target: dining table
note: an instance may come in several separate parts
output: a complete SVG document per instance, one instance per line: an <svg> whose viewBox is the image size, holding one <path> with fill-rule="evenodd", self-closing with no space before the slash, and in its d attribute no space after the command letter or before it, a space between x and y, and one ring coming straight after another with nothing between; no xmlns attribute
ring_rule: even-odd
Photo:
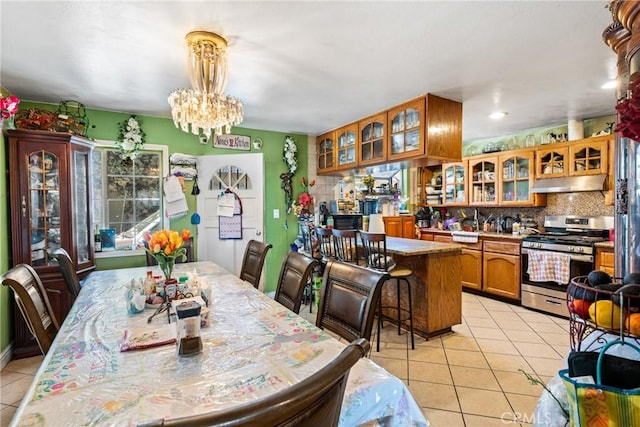
<svg viewBox="0 0 640 427"><path fill-rule="evenodd" d="M148 270L159 275L158 267L136 267L92 272L85 280L81 291L35 376L34 380L14 416L11 425L21 426L136 425L153 420L199 415L252 401L280 391L312 375L333 360L348 344L325 332L213 262L206 261L176 265L174 275L186 277L191 292L201 290L208 302L209 319L200 331L203 351L189 356L178 355L178 346L173 342L135 349L123 345L142 333L150 336L160 331L160 338L177 326L175 316L164 313L152 316L158 310L150 307L137 314L129 314L127 293L132 280L143 280ZM340 426L429 426L428 422L405 383L368 358L362 358L350 370L339 421Z"/></svg>

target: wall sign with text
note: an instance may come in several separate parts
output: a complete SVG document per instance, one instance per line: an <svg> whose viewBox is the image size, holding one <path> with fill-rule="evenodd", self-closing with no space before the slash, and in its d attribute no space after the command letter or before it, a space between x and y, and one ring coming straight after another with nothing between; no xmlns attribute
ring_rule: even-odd
<svg viewBox="0 0 640 427"><path fill-rule="evenodd" d="M230 135L225 134L221 135L215 135L213 142L213 147L218 148L223 148L241 150L250 150L250 146L251 140L249 136Z"/></svg>

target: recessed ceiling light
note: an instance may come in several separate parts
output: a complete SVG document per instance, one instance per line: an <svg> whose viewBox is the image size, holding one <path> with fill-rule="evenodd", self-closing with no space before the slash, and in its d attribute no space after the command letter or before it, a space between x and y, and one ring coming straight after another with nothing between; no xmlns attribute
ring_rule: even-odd
<svg viewBox="0 0 640 427"><path fill-rule="evenodd" d="M508 113L506 112L494 112L489 115L489 119L490 118L495 120L504 118Z"/></svg>
<svg viewBox="0 0 640 427"><path fill-rule="evenodd" d="M610 80L602 85L601 88L604 89L613 89L617 87L617 81L615 80Z"/></svg>

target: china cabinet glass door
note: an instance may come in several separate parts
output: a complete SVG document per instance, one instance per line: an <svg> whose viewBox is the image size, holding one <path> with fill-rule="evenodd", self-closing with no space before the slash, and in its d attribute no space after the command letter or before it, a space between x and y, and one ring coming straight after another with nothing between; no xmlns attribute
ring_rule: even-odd
<svg viewBox="0 0 640 427"><path fill-rule="evenodd" d="M73 214L73 239L75 240L77 249L77 256L76 265L79 265L90 260L90 253L91 249L89 224L91 223L89 214L88 189L89 181L88 177L89 163L89 155L85 152L73 152L73 189L72 198L74 207Z"/></svg>
<svg viewBox="0 0 640 427"><path fill-rule="evenodd" d="M389 159L408 157L424 153L424 138L422 126L422 119L424 115L425 102L423 98L402 105L389 111L388 114L390 137L390 148Z"/></svg>
<svg viewBox="0 0 640 427"><path fill-rule="evenodd" d="M317 154L318 162L317 164L318 172L329 171L334 170L334 134L335 133L331 132L327 134L321 135L317 138Z"/></svg>
<svg viewBox="0 0 640 427"><path fill-rule="evenodd" d="M386 159L386 114L385 113L363 120L359 124L360 133L359 156L359 164L362 165L377 163Z"/></svg>
<svg viewBox="0 0 640 427"><path fill-rule="evenodd" d="M37 150L28 156L29 167L28 200L23 196L21 209L23 216L29 214L30 236L29 247L31 266L43 266L55 264L55 260L51 255L53 251L61 246L60 187L59 157L55 154L44 150Z"/></svg>
<svg viewBox="0 0 640 427"><path fill-rule="evenodd" d="M336 129L337 151L337 162L336 169L348 169L357 165L356 144L357 124L353 124L337 130Z"/></svg>

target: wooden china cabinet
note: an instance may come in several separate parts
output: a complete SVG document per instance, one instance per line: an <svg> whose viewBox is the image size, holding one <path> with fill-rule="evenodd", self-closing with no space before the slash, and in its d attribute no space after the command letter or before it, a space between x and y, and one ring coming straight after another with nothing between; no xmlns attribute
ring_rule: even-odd
<svg viewBox="0 0 640 427"><path fill-rule="evenodd" d="M335 150L334 146L335 138L335 132L333 131L318 136L316 140L317 146L317 170L318 174L321 174L334 171L335 169Z"/></svg>
<svg viewBox="0 0 640 427"><path fill-rule="evenodd" d="M81 279L95 269L91 227L90 194L90 160L93 143L83 138L64 133L24 130L9 130L10 197L12 254L12 265L30 264L41 278L56 317L59 323L63 322L73 303L58 265L52 254L55 249L62 247L69 253ZM15 329L14 358L27 357L39 354L40 350L23 320L17 306L14 311Z"/></svg>

